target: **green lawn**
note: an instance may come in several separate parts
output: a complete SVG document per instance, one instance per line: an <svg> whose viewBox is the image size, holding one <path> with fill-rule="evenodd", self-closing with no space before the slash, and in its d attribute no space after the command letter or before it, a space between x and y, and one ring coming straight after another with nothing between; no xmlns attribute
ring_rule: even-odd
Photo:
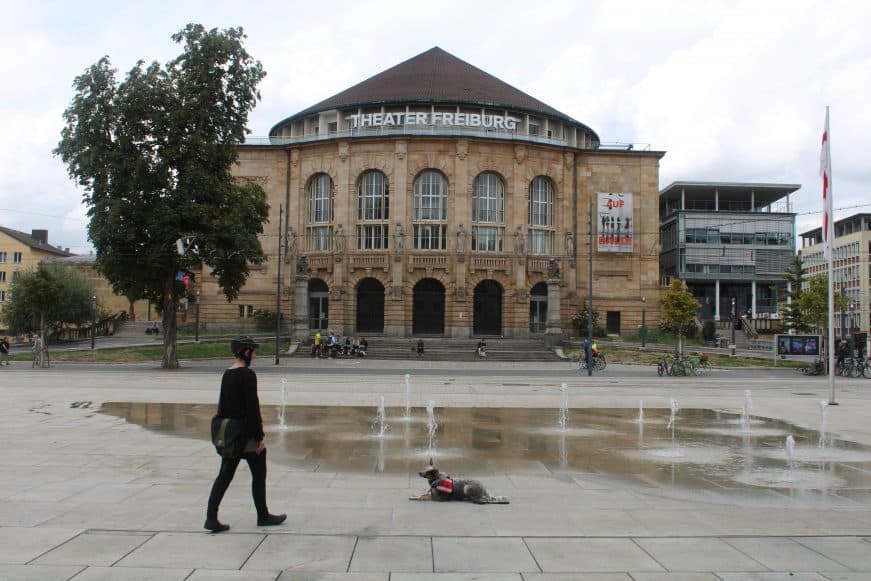
<svg viewBox="0 0 871 581"><path fill-rule="evenodd" d="M53 351L49 344L49 352L52 361L63 362L135 362L160 361L163 357L163 347L160 345L141 347L67 351ZM178 359L192 359L231 358L228 341L222 340L221 342L211 343L204 342L178 345ZM272 357L275 353L275 342L263 342L257 352L258 357ZM9 357L13 361L31 361L30 353L19 353ZM284 343L281 347L282 351L287 351L288 345Z"/></svg>

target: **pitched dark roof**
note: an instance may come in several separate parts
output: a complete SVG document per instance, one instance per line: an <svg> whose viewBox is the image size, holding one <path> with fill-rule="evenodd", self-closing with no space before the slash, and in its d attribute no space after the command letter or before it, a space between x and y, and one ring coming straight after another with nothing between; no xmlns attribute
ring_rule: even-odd
<svg viewBox="0 0 871 581"><path fill-rule="evenodd" d="M26 245L32 249L54 254L58 256L73 256L74 254L62 249L46 244L30 235L7 227L0 226L0 231Z"/></svg>
<svg viewBox="0 0 871 581"><path fill-rule="evenodd" d="M270 135L275 134L280 127L291 121L322 111L377 104L402 103L422 103L467 104L486 107L513 109L559 118L577 126L583 124L482 70L454 56L437 46L322 101L276 124L270 131Z"/></svg>

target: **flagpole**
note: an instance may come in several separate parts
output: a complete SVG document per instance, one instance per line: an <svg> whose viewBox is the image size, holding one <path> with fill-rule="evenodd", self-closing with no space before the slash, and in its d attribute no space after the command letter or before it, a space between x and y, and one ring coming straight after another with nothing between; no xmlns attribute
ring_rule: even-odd
<svg viewBox="0 0 871 581"><path fill-rule="evenodd" d="M830 392L828 405L838 405L835 394L835 373L834 306L834 278L833 274L834 236L833 198L831 168L829 116L829 106L826 106L825 126L823 136L821 157L824 161L821 165L821 171L823 179L824 213L824 229L825 251L827 256L828 300L828 377Z"/></svg>

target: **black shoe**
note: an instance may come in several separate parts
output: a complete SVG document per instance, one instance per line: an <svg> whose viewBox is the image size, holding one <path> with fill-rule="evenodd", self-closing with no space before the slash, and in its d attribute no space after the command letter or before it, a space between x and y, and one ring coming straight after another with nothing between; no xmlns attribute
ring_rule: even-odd
<svg viewBox="0 0 871 581"><path fill-rule="evenodd" d="M226 524L219 522L217 518L207 518L204 524L204 528L214 533L217 533L229 530L230 526Z"/></svg>
<svg viewBox="0 0 871 581"><path fill-rule="evenodd" d="M257 522L257 526L274 526L279 525L286 520L286 514L275 515L269 514L264 517L258 517Z"/></svg>

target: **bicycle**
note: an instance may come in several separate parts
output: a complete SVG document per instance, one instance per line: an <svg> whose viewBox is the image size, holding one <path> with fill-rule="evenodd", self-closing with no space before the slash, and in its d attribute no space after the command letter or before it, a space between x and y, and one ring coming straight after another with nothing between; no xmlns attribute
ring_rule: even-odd
<svg viewBox="0 0 871 581"><path fill-rule="evenodd" d="M708 375L712 369L709 359L707 355L703 353L691 359L693 366L693 372L698 376Z"/></svg>
<svg viewBox="0 0 871 581"><path fill-rule="evenodd" d="M675 376L686 376L694 374L694 369L693 362L687 357L681 355L674 357L670 375Z"/></svg>
<svg viewBox="0 0 871 581"><path fill-rule="evenodd" d="M671 376L671 363L668 361L669 357L664 357L656 363L657 367L657 372L660 377L665 376Z"/></svg>
<svg viewBox="0 0 871 581"><path fill-rule="evenodd" d="M595 371L603 371L607 365L603 355L600 354L599 356L594 356L591 358L592 364L592 369ZM581 358L579 361L578 371L587 369L587 362L585 358Z"/></svg>
<svg viewBox="0 0 871 581"><path fill-rule="evenodd" d="M806 366L797 369L799 372L805 375L814 376L822 375L826 374L826 369L825 362L821 360L817 360Z"/></svg>

